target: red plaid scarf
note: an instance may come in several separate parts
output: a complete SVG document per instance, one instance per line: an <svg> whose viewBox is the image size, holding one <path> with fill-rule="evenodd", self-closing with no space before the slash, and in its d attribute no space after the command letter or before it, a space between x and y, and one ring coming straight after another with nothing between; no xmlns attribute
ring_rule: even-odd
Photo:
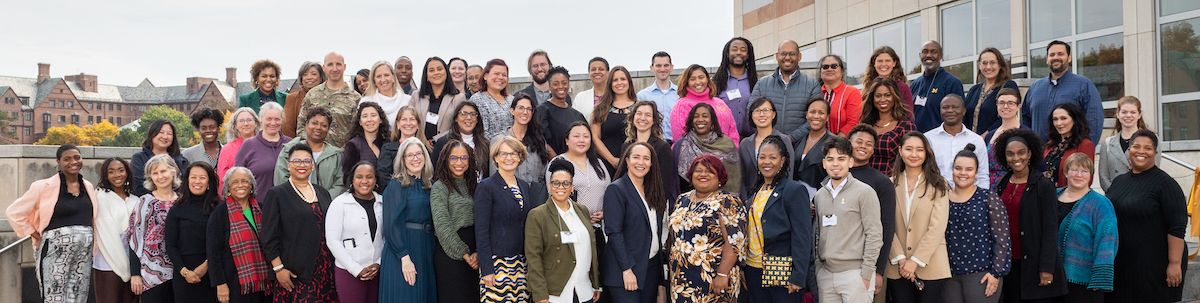
<svg viewBox="0 0 1200 303"><path fill-rule="evenodd" d="M238 280L242 294L264 291L267 287L268 275L268 266L261 248L256 230L252 228L244 216L240 204L232 198L227 198L227 206L229 221L229 246L237 270ZM263 212L254 198L250 197L249 203L255 223L261 225L263 221Z"/></svg>

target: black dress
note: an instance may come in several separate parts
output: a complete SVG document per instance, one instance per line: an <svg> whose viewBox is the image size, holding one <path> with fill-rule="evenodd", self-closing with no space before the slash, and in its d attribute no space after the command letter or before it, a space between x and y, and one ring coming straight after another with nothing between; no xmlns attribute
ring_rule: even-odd
<svg viewBox="0 0 1200 303"><path fill-rule="evenodd" d="M600 130L599 135L604 146L615 157L619 159L622 155L622 148L627 138L626 133L628 110L632 108L632 105L625 108L611 108L606 119L600 126ZM615 165L607 165L609 175L615 174Z"/></svg>
<svg viewBox="0 0 1200 303"><path fill-rule="evenodd" d="M566 152L566 145L565 141L569 131L570 125L578 121L586 121L585 117L578 111L569 106L565 108L559 107L551 102L545 102L537 106L535 118L542 130L545 141L549 144L556 154L562 154Z"/></svg>
<svg viewBox="0 0 1200 303"><path fill-rule="evenodd" d="M1171 236L1183 239L1187 222L1186 198L1178 183L1156 166L1141 173L1126 173L1115 178L1107 193L1107 197L1112 201L1116 213L1119 238L1118 253L1114 262L1114 291L1105 296L1105 302L1131 302L1152 303L1181 301L1183 287L1167 287L1165 280L1168 249L1166 237ZM1187 266L1185 261L1181 263L1181 273L1185 273ZM1186 248L1179 260L1186 260Z"/></svg>
<svg viewBox="0 0 1200 303"><path fill-rule="evenodd" d="M187 282L180 272L182 268L194 269L206 261L206 245L208 216L204 212L201 198L196 197L173 206L168 212L166 223L166 235L165 242L167 249L167 254L174 266L171 282L176 302L216 302L215 290L211 285L207 275L202 276L201 282L193 284Z"/></svg>

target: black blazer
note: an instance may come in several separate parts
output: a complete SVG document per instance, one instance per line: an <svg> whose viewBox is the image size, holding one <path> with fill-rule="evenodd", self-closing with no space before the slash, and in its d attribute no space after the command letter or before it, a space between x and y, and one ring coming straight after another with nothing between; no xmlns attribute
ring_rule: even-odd
<svg viewBox="0 0 1200 303"><path fill-rule="evenodd" d="M320 250L327 249L319 242L324 233L324 222L316 217L309 204L304 202L288 182L275 187L268 191L265 202L262 207L264 217L260 234L263 241L263 249L268 266L277 257L281 258L284 267L300 278L310 278ZM318 199L318 204L322 213L326 213L332 200L328 192L318 186L313 186Z"/></svg>
<svg viewBox="0 0 1200 303"><path fill-rule="evenodd" d="M809 262L813 249L814 239L813 235L812 218L807 190L796 181L784 179L775 188L766 203L762 213L761 222L763 237L763 251L766 255L777 256L791 256L793 260L791 277L788 282L803 287L807 286L806 281L809 270ZM751 203L757 188L751 191Z"/></svg>
<svg viewBox="0 0 1200 303"><path fill-rule="evenodd" d="M1019 275L1020 280L1021 300L1049 298L1066 294L1067 290L1063 261L1059 256L1059 246L1057 240L1059 228L1057 217L1057 197L1054 184L1037 172L1031 172L1020 203L1019 218L1019 238L1012 241L1020 240L1020 256L1013 256L1014 260L1021 262ZM994 190L999 196L1008 185L1012 174L1008 172L1000 181ZM1051 284L1046 286L1039 286L1039 272L1053 273L1054 277Z"/></svg>
<svg viewBox="0 0 1200 303"><path fill-rule="evenodd" d="M476 187L474 211L477 252L480 257L479 268L482 275L494 274L495 270L492 261L496 258L501 258L524 254L524 237L526 217L531 209L545 202L532 200L528 195L532 190L527 182L517 179L518 187L523 197L523 207L518 204L511 191L505 188L506 184L503 178L497 173L481 181Z"/></svg>
<svg viewBox="0 0 1200 303"><path fill-rule="evenodd" d="M652 270L662 271L662 268L648 268L650 259L647 255L651 246L652 232L646 209L643 205L642 199L629 177L624 176L611 183L606 189L604 197L604 232L607 236L607 243L601 255L601 282L607 286L623 286L623 270L632 269L636 277L648 277L647 271ZM658 235L660 240L665 238L665 227L662 223L667 210L658 210L654 221L658 225ZM660 249L656 254L664 257L664 245L660 245Z"/></svg>
<svg viewBox="0 0 1200 303"><path fill-rule="evenodd" d="M810 149L801 161L800 153L803 153L803 149L809 134L807 127L802 127L793 133L796 154L792 155L795 165L792 175L793 179L799 181L804 182L810 186L817 189L821 188L821 182L826 178L827 174L825 170L822 166L823 151L825 142L833 135L827 131Z"/></svg>

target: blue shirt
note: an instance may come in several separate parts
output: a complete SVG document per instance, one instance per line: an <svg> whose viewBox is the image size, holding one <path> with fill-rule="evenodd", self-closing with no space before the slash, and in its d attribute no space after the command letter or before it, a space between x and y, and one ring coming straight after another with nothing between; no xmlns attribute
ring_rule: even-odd
<svg viewBox="0 0 1200 303"><path fill-rule="evenodd" d="M914 122L918 131L923 133L940 126L943 121L940 116L940 105L943 98L950 94L964 95L962 82L950 73L940 67L930 76L923 75L911 81L910 85L914 98ZM899 96L899 92L894 92L895 96ZM922 98L926 102L921 102Z"/></svg>
<svg viewBox="0 0 1200 303"><path fill-rule="evenodd" d="M737 124L739 133L743 139L756 131L756 127L748 121L750 98L751 88L748 74L745 73L739 78L730 73L726 85L725 91L719 93L718 97L723 100L732 112L735 121ZM731 93L738 98L729 98Z"/></svg>
<svg viewBox="0 0 1200 303"><path fill-rule="evenodd" d="M1009 236L1007 212L996 194L983 188L976 188L975 193L965 202L951 201L949 214L945 235L947 250L952 274L956 276L980 272L988 272L997 278L1006 275L1011 268L1011 240Z"/></svg>
<svg viewBox="0 0 1200 303"><path fill-rule="evenodd" d="M1092 142L1099 142L1104 120L1103 106L1098 91L1093 82L1085 77L1067 71L1063 76L1056 80L1052 80L1048 77L1037 80L1031 85L1026 94L1021 109L1022 126L1029 128L1043 139L1047 139L1051 127L1050 118L1053 108L1062 103L1075 102L1084 112L1088 121L1089 132Z"/></svg>
<svg viewBox="0 0 1200 303"><path fill-rule="evenodd" d="M660 113L664 115L662 123L662 127L664 138L673 138L670 125L670 120L664 117L670 114L675 104L679 98L677 86L672 83L667 90L661 90L654 82L650 86L638 92L637 95L638 100L654 101Z"/></svg>

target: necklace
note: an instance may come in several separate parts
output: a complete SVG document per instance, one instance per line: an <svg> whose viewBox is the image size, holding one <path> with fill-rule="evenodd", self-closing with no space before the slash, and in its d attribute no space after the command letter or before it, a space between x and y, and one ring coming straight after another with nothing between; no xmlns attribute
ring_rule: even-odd
<svg viewBox="0 0 1200 303"><path fill-rule="evenodd" d="M296 186L296 183L289 178L289 182L292 186L294 190L297 194L304 202L309 203L314 203L319 200L315 197L315 190L313 197L309 197L304 194L300 189L300 188ZM305 188L312 188L312 183L307 183L308 186Z"/></svg>

